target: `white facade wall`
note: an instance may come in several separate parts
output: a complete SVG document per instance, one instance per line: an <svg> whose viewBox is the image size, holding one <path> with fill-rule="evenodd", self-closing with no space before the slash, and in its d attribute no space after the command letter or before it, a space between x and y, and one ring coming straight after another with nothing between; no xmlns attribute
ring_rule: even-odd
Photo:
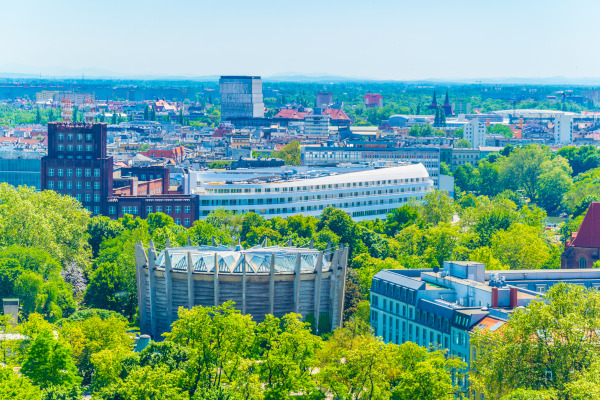
<svg viewBox="0 0 600 400"><path fill-rule="evenodd" d="M222 208L239 213L252 211L267 218L278 216L285 217L298 214L317 216L326 208L331 206L344 210L356 221L385 218L387 213L413 200L420 201L433 187L433 182L422 164L415 164L396 167L376 169L308 179L283 180L269 183L217 182L208 182L198 183L199 188L196 192L199 196L200 218L205 218L212 211Z"/></svg>
<svg viewBox="0 0 600 400"><path fill-rule="evenodd" d="M555 144L570 144L573 140L573 116L563 114L558 116L554 120L554 138Z"/></svg>
<svg viewBox="0 0 600 400"><path fill-rule="evenodd" d="M467 124L464 125L464 129L463 138L467 140L471 143L472 148L477 148L485 146L486 134L486 125L477 118L472 120Z"/></svg>
<svg viewBox="0 0 600 400"><path fill-rule="evenodd" d="M333 165L347 163L360 164L381 161L419 163L425 167L436 188L439 188L440 162L440 157L439 150L412 148L387 148L383 149L371 148L341 147L312 148L308 147L302 149L303 153L303 165L307 166L328 165Z"/></svg>
<svg viewBox="0 0 600 400"><path fill-rule="evenodd" d="M305 116L304 134L308 135L321 136L329 136L329 126L330 116L327 114L310 114Z"/></svg>

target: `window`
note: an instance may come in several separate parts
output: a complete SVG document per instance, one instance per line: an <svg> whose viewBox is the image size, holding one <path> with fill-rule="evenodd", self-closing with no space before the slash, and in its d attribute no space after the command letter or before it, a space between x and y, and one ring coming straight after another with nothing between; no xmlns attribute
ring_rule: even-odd
<svg viewBox="0 0 600 400"><path fill-rule="evenodd" d="M94 194L94 202L100 202L100 194Z"/></svg>
<svg viewBox="0 0 600 400"><path fill-rule="evenodd" d="M67 136L67 140L71 141L73 140L73 136L72 134L68 134Z"/></svg>
<svg viewBox="0 0 600 400"><path fill-rule="evenodd" d="M63 150L64 152L64 146L62 145L58 145L58 151L62 152Z"/></svg>
<svg viewBox="0 0 600 400"><path fill-rule="evenodd" d="M85 189L90 190L91 188L91 182L87 181L85 183Z"/></svg>
<svg viewBox="0 0 600 400"><path fill-rule="evenodd" d="M112 215L116 214L116 207L114 206L110 206L109 209L109 214L114 214Z"/></svg>
<svg viewBox="0 0 600 400"><path fill-rule="evenodd" d="M185 218L184 220L184 224L185 226L189 226L190 224L190 220L189 218Z"/></svg>
<svg viewBox="0 0 600 400"><path fill-rule="evenodd" d="M86 202L90 202L91 200L91 194L85 194L85 200Z"/></svg>
<svg viewBox="0 0 600 400"><path fill-rule="evenodd" d="M59 190L63 189L63 181L58 181L58 188Z"/></svg>
<svg viewBox="0 0 600 400"><path fill-rule="evenodd" d="M73 145L69 144L68 146L67 144L67 151L71 152L72 150L73 152Z"/></svg>
<svg viewBox="0 0 600 400"><path fill-rule="evenodd" d="M49 181L48 184L48 188L50 189L54 189L54 181Z"/></svg>
<svg viewBox="0 0 600 400"><path fill-rule="evenodd" d="M62 177L63 175L63 170L64 169L60 168L57 171L57 175L58 177Z"/></svg>
<svg viewBox="0 0 600 400"><path fill-rule="evenodd" d="M54 168L49 168L48 171L48 175L49 177L53 177L54 175Z"/></svg>
<svg viewBox="0 0 600 400"><path fill-rule="evenodd" d="M132 214L138 214L138 208L139 207L136 206L132 207Z"/></svg>
<svg viewBox="0 0 600 400"><path fill-rule="evenodd" d="M98 206L94 206L94 214L100 214L100 207Z"/></svg>
<svg viewBox="0 0 600 400"><path fill-rule="evenodd" d="M180 214L181 212L181 206L175 206L175 212L176 214Z"/></svg>
<svg viewBox="0 0 600 400"><path fill-rule="evenodd" d="M87 168L85 170L85 177L91 177L91 169Z"/></svg>
<svg viewBox="0 0 600 400"><path fill-rule="evenodd" d="M100 177L100 169L96 168L94 170L94 177Z"/></svg>
<svg viewBox="0 0 600 400"><path fill-rule="evenodd" d="M76 171L76 177L81 177L82 175L82 170L81 168L77 168Z"/></svg>
<svg viewBox="0 0 600 400"><path fill-rule="evenodd" d="M72 168L71 170L70 168L66 170L66 175L67 177L71 177L72 175L72 171L73 173Z"/></svg>
<svg viewBox="0 0 600 400"><path fill-rule="evenodd" d="M92 135L90 134L86 134L86 141L91 141L92 139Z"/></svg>
<svg viewBox="0 0 600 400"><path fill-rule="evenodd" d="M82 152L83 151L83 147L82 145L78 145L77 144L76 149L78 152Z"/></svg>
<svg viewBox="0 0 600 400"><path fill-rule="evenodd" d="M147 213L152 213L153 207L151 206L147 206Z"/></svg>
<svg viewBox="0 0 600 400"><path fill-rule="evenodd" d="M585 257L581 257L579 260L579 267L580 269L584 269L587 268L587 261Z"/></svg>
<svg viewBox="0 0 600 400"><path fill-rule="evenodd" d="M82 197L81 194L77 193L79 194L76 194L76 199L79 201L81 201Z"/></svg>
<svg viewBox="0 0 600 400"><path fill-rule="evenodd" d="M64 135L62 134L58 134L58 140L62 140L60 141L64 140Z"/></svg>
<svg viewBox="0 0 600 400"><path fill-rule="evenodd" d="M191 209L191 207L189 206L185 206L184 208L184 212L187 214L189 214Z"/></svg>
<svg viewBox="0 0 600 400"><path fill-rule="evenodd" d="M67 181L66 188L68 189L72 189L72 183L71 181Z"/></svg>
<svg viewBox="0 0 600 400"><path fill-rule="evenodd" d="M81 181L76 181L76 189L81 189L82 187Z"/></svg>
<svg viewBox="0 0 600 400"><path fill-rule="evenodd" d="M82 140L83 136L82 134L77 134L77 140Z"/></svg>
<svg viewBox="0 0 600 400"><path fill-rule="evenodd" d="M170 206L166 206L165 209L166 214L171 214L172 210L172 207Z"/></svg>
<svg viewBox="0 0 600 400"><path fill-rule="evenodd" d="M99 190L100 188L100 182L96 181L95 183L94 181L94 188L95 190Z"/></svg>
<svg viewBox="0 0 600 400"><path fill-rule="evenodd" d="M181 219L175 219L175 223L178 225L181 225Z"/></svg>
<svg viewBox="0 0 600 400"><path fill-rule="evenodd" d="M162 212L162 206L156 206L156 212L158 213Z"/></svg>
<svg viewBox="0 0 600 400"><path fill-rule="evenodd" d="M93 146L91 145L86 145L86 151L88 152L92 152L93 150Z"/></svg>

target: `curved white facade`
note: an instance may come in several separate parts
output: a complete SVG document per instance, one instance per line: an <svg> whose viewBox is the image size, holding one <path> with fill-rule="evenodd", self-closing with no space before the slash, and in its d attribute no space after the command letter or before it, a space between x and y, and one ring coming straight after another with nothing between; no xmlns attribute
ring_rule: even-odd
<svg viewBox="0 0 600 400"><path fill-rule="evenodd" d="M347 212L353 219L359 221L385 217L388 212L403 205L413 199L418 201L433 188L433 182L423 164L411 164L392 167L358 171L312 178L298 178L263 181L256 179L248 181L218 181L198 183L198 189L194 192L199 195L200 218L205 218L211 211L222 208L240 213L252 211L268 219L277 216L285 218L297 214L319 216L325 208L332 206Z"/></svg>

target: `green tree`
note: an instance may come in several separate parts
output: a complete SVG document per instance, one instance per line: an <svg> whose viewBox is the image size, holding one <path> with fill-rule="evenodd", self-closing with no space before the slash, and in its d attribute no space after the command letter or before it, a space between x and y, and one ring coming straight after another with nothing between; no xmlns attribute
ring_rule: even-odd
<svg viewBox="0 0 600 400"><path fill-rule="evenodd" d="M126 332L129 326L128 322L121 317L110 316L109 318L103 319L98 316L93 316L79 321L70 320L63 323L61 332L71 345L72 349L72 356L79 374L83 379L83 384L89 384L95 372L93 362L93 358L95 354L103 350L109 351L121 354L131 350L130 344L132 339Z"/></svg>
<svg viewBox="0 0 600 400"><path fill-rule="evenodd" d="M443 222L450 222L454 216L455 210L455 206L454 201L445 193L438 190L427 193L424 197L422 202L419 206L419 222L424 225L436 225Z"/></svg>
<svg viewBox="0 0 600 400"><path fill-rule="evenodd" d="M41 390L26 377L18 374L12 371L12 368L0 367L0 398L5 399L34 400L41 400Z"/></svg>
<svg viewBox="0 0 600 400"><path fill-rule="evenodd" d="M471 142L465 139L461 139L457 141L455 147L460 148L470 148L472 147Z"/></svg>
<svg viewBox="0 0 600 400"><path fill-rule="evenodd" d="M317 390L312 374L313 369L317 366L318 361L316 355L321 346L320 338L311 334L309 324L302 322L298 314L288 314L281 320L270 315L257 327L256 340L256 350L261 361L258 365L260 380L265 383L265 390L264 395L265 399L291 399L299 395L308 396Z"/></svg>
<svg viewBox="0 0 600 400"><path fill-rule="evenodd" d="M550 248L545 239L541 237L540 229L519 223L513 224L508 230L501 230L494 234L491 239L491 247L494 257L511 269L538 269L545 265L549 260L550 256Z"/></svg>
<svg viewBox="0 0 600 400"><path fill-rule="evenodd" d="M89 219L89 212L85 210L77 200L70 196L62 196L52 191L37 191L33 188L27 187L16 188L3 182L0 186L0 248L15 245L44 249L52 258L64 264L74 261L81 265L85 265L89 262L90 254L87 244L86 231Z"/></svg>
<svg viewBox="0 0 600 400"><path fill-rule="evenodd" d="M79 379L76 374L76 368L71 357L71 351L67 344L60 339L54 339L52 331L44 330L33 340L27 352L21 371L26 376L42 388L46 388L52 385L58 385L71 387L73 384L78 383Z"/></svg>
<svg viewBox="0 0 600 400"><path fill-rule="evenodd" d="M499 168L503 183L504 188L513 190L522 189L529 198L536 199L537 191L539 184L539 178L543 170L544 162L549 159L549 152L547 148L542 148L536 145L532 145L516 149L507 157L499 159Z"/></svg>
<svg viewBox="0 0 600 400"><path fill-rule="evenodd" d="M284 146L282 150L272 152L270 156L284 160L286 165L300 165L301 161L301 156L300 143L297 141L293 141L288 144Z"/></svg>
<svg viewBox="0 0 600 400"><path fill-rule="evenodd" d="M543 163L541 173L538 180L538 187L536 193L536 198L540 206L546 210L550 214L556 214L562 209L563 197L565 193L569 191L573 183L571 176L572 170L567 160L559 156L557 156L552 159Z"/></svg>
<svg viewBox="0 0 600 400"><path fill-rule="evenodd" d="M487 127L487 133L493 135L501 135L507 138L512 138L513 134L511 130L508 126L500 124L495 124Z"/></svg>
<svg viewBox="0 0 600 400"><path fill-rule="evenodd" d="M485 392L486 398L497 398L517 390L553 390L557 392L556 398L563 399L573 398L567 395L577 380L585 378L586 372L598 358L597 340L595 330L600 322L600 295L594 290L588 290L579 286L560 283L550 289L543 300L533 300L525 309L517 309L504 327L493 332L486 330L472 335L471 342L475 349L477 356L473 362L473 369L470 377L472 385L479 391ZM525 397L505 397L509 399Z"/></svg>
<svg viewBox="0 0 600 400"><path fill-rule="evenodd" d="M137 304L135 288L132 288L121 267L114 263L108 262L104 262L99 264L90 277L89 284L84 297L85 303L91 307L105 309L122 313L130 317L134 315Z"/></svg>
<svg viewBox="0 0 600 400"><path fill-rule="evenodd" d="M92 256L97 258L100 247L100 244L106 239L113 238L119 235L124 229L122 224L117 221L105 216L96 216L91 218L88 227L89 241L92 251Z"/></svg>

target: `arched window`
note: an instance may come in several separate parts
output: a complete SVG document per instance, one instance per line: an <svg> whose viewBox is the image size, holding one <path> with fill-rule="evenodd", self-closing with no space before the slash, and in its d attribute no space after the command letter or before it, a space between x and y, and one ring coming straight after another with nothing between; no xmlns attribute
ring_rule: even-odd
<svg viewBox="0 0 600 400"><path fill-rule="evenodd" d="M584 269L587 268L587 261L585 257L581 257L579 260L579 267L580 269Z"/></svg>

